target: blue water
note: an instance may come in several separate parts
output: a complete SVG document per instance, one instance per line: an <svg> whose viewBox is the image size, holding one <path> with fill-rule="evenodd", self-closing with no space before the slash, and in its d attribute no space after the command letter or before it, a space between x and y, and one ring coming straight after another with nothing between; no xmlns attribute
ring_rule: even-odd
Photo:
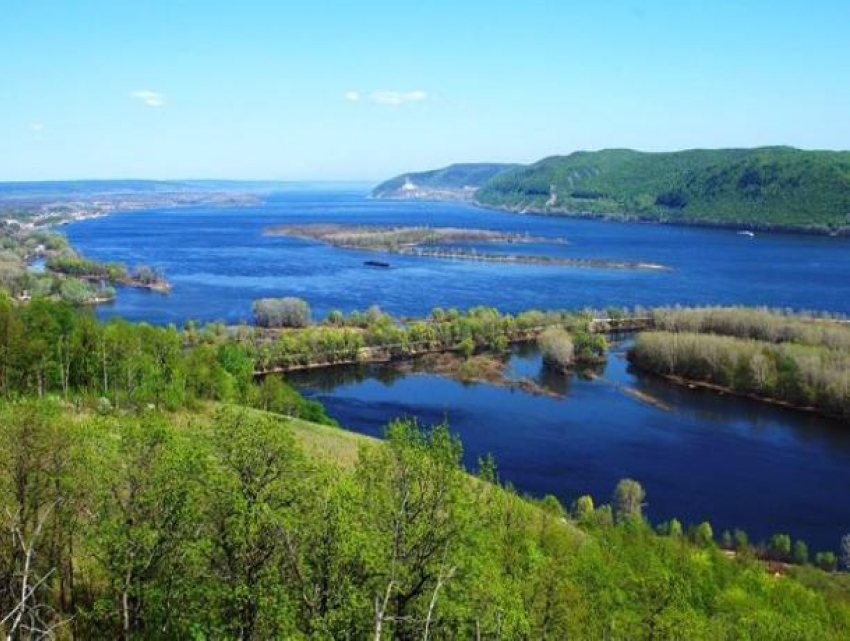
<svg viewBox="0 0 850 641"><path fill-rule="evenodd" d="M835 549L841 536L850 530L850 502L842 500L850 483L850 430L832 420L741 399L673 386L655 378L629 370L622 347L613 350L603 375L594 381L550 372L542 367L539 356L531 351L513 356L512 365L517 377L528 376L564 398L535 395L486 384L464 384L429 374L400 375L388 366L349 368L299 374L290 378L307 395L322 402L330 414L349 429L380 437L387 422L397 417L414 417L426 425L447 421L463 441L466 465L473 470L480 455L494 454L502 479L511 481L520 491L540 496L551 492L567 506L581 494L591 494L598 503L609 501L615 484L625 476L640 480L648 494L647 515L656 523L676 516L686 524L710 520L718 536L724 528L743 527L756 541L782 531L803 539L816 549ZM664 403L666 410L628 396L622 388L636 389Z"/></svg>
<svg viewBox="0 0 850 641"><path fill-rule="evenodd" d="M249 208L200 208L123 213L64 226L71 242L87 256L163 268L174 288L170 296L123 288L114 304L98 308L101 315L180 325L187 320L250 320L250 303L259 297L295 295L308 299L317 317L333 309L349 311L375 304L394 314L421 315L436 307L492 305L504 311L616 305L742 303L850 313L850 240L823 237L760 233L752 239L724 230L623 224L507 214L454 203L402 203L367 201L362 191L299 191L277 194L261 206ZM430 424L447 418L463 438L470 466L484 451L495 454L503 479L532 494L553 493L566 503L587 492L604 502L619 479L631 475L647 486L650 518L660 520L675 516L689 523L709 519L717 530L742 526L758 539L780 530L806 539L813 548L834 549L840 536L850 530L850 504L842 498L850 484L850 430L834 421L738 399L678 388L628 371L623 359L612 357L602 380L588 381L543 374L536 355L516 355L512 366L567 396L562 400L484 385L467 386L432 375L401 376L386 368L326 372L295 381L324 402L345 427L379 436L387 420L400 415L415 416ZM519 232L552 239L531 245L487 246L481 250L655 262L672 268L664 272L472 263L390 256L391 269L368 269L362 263L381 255L332 248L314 242L262 235L266 226L309 222L459 226ZM623 394L622 387L643 389L671 407L666 412Z"/></svg>
<svg viewBox="0 0 850 641"><path fill-rule="evenodd" d="M168 296L137 290L122 290L114 304L99 308L99 314L153 322L181 324L187 320L250 320L251 300L267 296L300 296L308 300L317 316L336 308L350 312L376 303L393 314L422 315L434 307L493 305L509 313L530 308L575 308L584 306L731 303L759 304L850 312L850 239L760 233L753 239L723 230L611 223L501 213L454 203L419 203L368 201L359 191L293 192L274 195L265 205L249 208L200 208L123 213L63 227L74 245L90 257L161 267L175 288ZM560 256L637 260L665 264L674 271L662 272L476 263L390 256L391 269L368 269L362 263L378 254L332 248L314 242L262 235L265 226L309 222L334 222L376 224L426 224L502 230L552 238L552 243L481 248L486 251L526 252Z"/></svg>

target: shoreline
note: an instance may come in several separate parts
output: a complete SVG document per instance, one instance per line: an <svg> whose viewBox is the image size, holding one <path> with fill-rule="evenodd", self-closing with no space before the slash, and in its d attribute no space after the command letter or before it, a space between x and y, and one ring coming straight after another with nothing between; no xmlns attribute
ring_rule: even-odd
<svg viewBox="0 0 850 641"><path fill-rule="evenodd" d="M709 391L719 395L726 395L758 402L804 413L823 417L841 422L846 422L847 418L813 406L800 405L774 398L762 396L748 392L741 392L718 384L686 378L676 375L664 374L641 367L629 360L632 365L640 371L681 387Z"/></svg>
<svg viewBox="0 0 850 641"><path fill-rule="evenodd" d="M646 218L633 214L581 212L533 207L521 208L486 204L473 199L469 201L456 201L490 211L507 213L515 215L530 215L559 218L640 225L654 225L686 228L690 227L734 231L747 231L793 235L815 236L841 239L850 237L850 224L836 231L807 227L759 223L727 222L718 221L714 222L697 220L689 221L677 220L677 221Z"/></svg>
<svg viewBox="0 0 850 641"><path fill-rule="evenodd" d="M552 218L564 218L568 219L641 225L655 225L686 228L690 227L734 231L748 231L789 235L815 236L841 239L850 238L850 224L835 231L829 231L817 228L775 224L692 220L662 220L642 217L636 214L616 213L612 212L602 213L573 211L532 207L516 207L487 204L474 199L424 198L407 198L379 197L371 196L365 197L369 200L393 202L405 202L440 203L451 202L468 205L484 210L519 215L531 215Z"/></svg>

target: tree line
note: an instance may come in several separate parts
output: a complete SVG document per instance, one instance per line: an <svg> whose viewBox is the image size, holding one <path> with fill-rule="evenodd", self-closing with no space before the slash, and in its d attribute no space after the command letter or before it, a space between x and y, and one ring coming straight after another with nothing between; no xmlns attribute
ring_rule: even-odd
<svg viewBox="0 0 850 641"><path fill-rule="evenodd" d="M646 332L638 335L629 354L631 361L641 368L661 374L714 384L738 393L754 395L801 407L815 408L825 413L845 418L850 417L850 351L789 343L774 344L763 341L707 334L664 332Z"/></svg>
<svg viewBox="0 0 850 641"><path fill-rule="evenodd" d="M107 408L135 410L149 406L173 411L210 400L239 403L332 424L319 403L305 400L281 379L273 376L257 383L254 378L255 363L250 347L235 341L218 341L215 328L184 332L172 326L158 327L116 319L101 324L90 312L78 310L64 303L38 298L25 305L17 305L0 290L0 393L5 398L57 395L68 401Z"/></svg>
<svg viewBox="0 0 850 641"><path fill-rule="evenodd" d="M478 350L504 351L512 341L536 339L541 330L548 327L559 327L571 333L576 360L592 360L604 357L606 348L604 337L593 335L587 331L591 316L584 312L545 312L532 310L513 315L500 313L496 308L477 306L464 312L454 309L435 308L427 319L396 319L374 306L363 312L354 311L348 315L333 310L321 323L313 323L309 305L300 299L263 299L255 303L254 310L260 328L276 328L284 331L267 332L245 328L240 329L242 341L251 345L260 371L285 370L311 366L358 362L372 358L376 353L386 359L402 358L430 351L455 351L467 357Z"/></svg>

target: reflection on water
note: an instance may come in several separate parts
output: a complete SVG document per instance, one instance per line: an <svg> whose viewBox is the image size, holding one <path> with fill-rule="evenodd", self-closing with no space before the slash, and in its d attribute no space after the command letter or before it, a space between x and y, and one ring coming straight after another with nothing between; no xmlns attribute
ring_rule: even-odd
<svg viewBox="0 0 850 641"><path fill-rule="evenodd" d="M718 533L725 528L742 527L759 539L781 530L805 539L815 548L832 549L850 526L850 503L840 500L850 483L850 431L836 421L741 399L671 385L660 379L634 371L624 357L625 344L615 346L603 371L595 378L559 374L545 367L532 344L515 348L507 368L513 377L530 379L561 397L539 396L486 384L462 384L426 373L402 374L392 365L348 367L300 373L289 378L308 395L321 400L340 423L358 432L380 436L387 421L400 416L415 417L427 425L447 420L464 441L466 464L472 467L482 453L494 453L503 479L512 482L521 491L537 495L552 493L568 504L581 494L590 493L599 501L606 501L618 479L629 476L640 480L648 490L648 513L655 522L675 516L687 522L711 521Z"/></svg>

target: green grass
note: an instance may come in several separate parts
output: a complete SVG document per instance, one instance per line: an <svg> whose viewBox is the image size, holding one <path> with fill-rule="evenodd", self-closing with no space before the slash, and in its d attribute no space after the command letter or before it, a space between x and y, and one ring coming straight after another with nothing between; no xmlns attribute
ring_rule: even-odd
<svg viewBox="0 0 850 641"><path fill-rule="evenodd" d="M286 424L293 432L299 442L308 454L326 462L336 463L345 469L352 469L357 461L358 451L363 445L380 443L377 439L339 428L310 422L299 419L285 419Z"/></svg>

